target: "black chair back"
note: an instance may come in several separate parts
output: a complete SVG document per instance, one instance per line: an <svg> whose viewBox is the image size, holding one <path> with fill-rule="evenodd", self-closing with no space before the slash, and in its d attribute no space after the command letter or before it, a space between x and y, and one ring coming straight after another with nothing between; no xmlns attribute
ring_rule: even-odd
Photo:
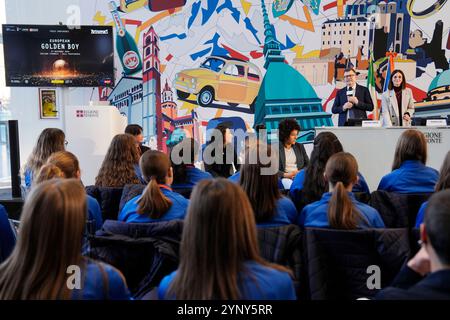
<svg viewBox="0 0 450 320"><path fill-rule="evenodd" d="M418 211L420 207L431 195L431 193L413 194L402 194L383 191L374 191L371 195L370 205L374 208L378 210L385 224L386 228L414 228Z"/></svg>
<svg viewBox="0 0 450 320"><path fill-rule="evenodd" d="M182 220L177 220L153 223L127 223L108 220L104 224L101 230L97 231L96 235L89 238L90 249L88 256L94 259L100 260L112 265L117 268L123 273L133 297L138 298L146 294L159 284L163 277L175 270L178 265L178 253L183 224Z"/></svg>
<svg viewBox="0 0 450 320"><path fill-rule="evenodd" d="M369 278L374 274L371 268L379 269L379 284L382 288L390 284L408 258L410 250L409 245L408 229L379 229L353 230L349 231L313 228L306 228L303 235L303 263L305 267L300 281L301 291L308 292L310 300L352 300L363 297L372 298L379 290L370 286L378 283L374 280Z"/></svg>
<svg viewBox="0 0 450 320"><path fill-rule="evenodd" d="M119 206L123 190L123 188L107 187L88 186L84 189L86 189L87 194L93 197L97 200L100 205L103 221L110 220L117 220L119 211Z"/></svg>

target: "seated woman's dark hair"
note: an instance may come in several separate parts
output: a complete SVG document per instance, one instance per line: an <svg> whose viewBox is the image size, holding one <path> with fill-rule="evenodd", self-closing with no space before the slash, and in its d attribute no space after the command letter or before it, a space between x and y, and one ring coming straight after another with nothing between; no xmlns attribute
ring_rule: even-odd
<svg viewBox="0 0 450 320"><path fill-rule="evenodd" d="M278 127L279 133L279 140L281 144L284 144L289 137L292 131L296 130L299 131L302 129L296 120L291 118L289 118L280 122Z"/></svg>
<svg viewBox="0 0 450 320"><path fill-rule="evenodd" d="M321 198L324 193L328 191L328 182L325 180L324 175L325 167L330 157L335 154L343 151L342 145L335 134L331 132L320 132L314 140L314 146L311 155L310 161L305 173L305 177L302 194L302 204L308 204L312 202L317 201Z"/></svg>

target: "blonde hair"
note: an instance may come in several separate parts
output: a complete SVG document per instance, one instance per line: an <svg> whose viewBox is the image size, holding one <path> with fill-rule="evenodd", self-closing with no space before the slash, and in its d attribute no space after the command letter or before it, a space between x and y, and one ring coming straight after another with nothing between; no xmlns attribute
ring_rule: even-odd
<svg viewBox="0 0 450 320"><path fill-rule="evenodd" d="M33 177L37 176L38 172L45 163L50 155L55 152L62 151L65 149L65 135L63 131L59 129L55 128L47 128L42 131L34 148L24 168L32 171Z"/></svg>

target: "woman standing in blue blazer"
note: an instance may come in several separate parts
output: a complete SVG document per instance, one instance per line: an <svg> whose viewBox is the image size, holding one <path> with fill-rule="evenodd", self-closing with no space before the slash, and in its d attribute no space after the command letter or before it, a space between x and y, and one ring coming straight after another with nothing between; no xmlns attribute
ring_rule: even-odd
<svg viewBox="0 0 450 320"><path fill-rule="evenodd" d="M414 129L408 129L400 137L397 143L392 168L392 172L384 176L379 183L378 190L382 190L390 192L403 193L430 193L434 192L435 186L439 176L438 171L430 167L426 166L427 156L427 144L425 136L421 131Z"/></svg>
<svg viewBox="0 0 450 320"><path fill-rule="evenodd" d="M329 182L331 192L324 193L321 200L308 205L302 210L299 220L299 225L306 227L317 227L338 229L377 228L384 228L385 226L377 210L367 205L356 200L352 192L353 185L357 182L358 165L356 159L349 153L340 152L332 156L328 161L325 170L325 179Z"/></svg>
<svg viewBox="0 0 450 320"><path fill-rule="evenodd" d="M171 185L173 181L173 170L167 155L159 151L149 150L144 153L140 160L140 166L144 179L149 182L142 194L133 198L126 203L119 215L118 221L144 223L173 220L178 219L184 219L189 202L186 198L172 190Z"/></svg>
<svg viewBox="0 0 450 320"><path fill-rule="evenodd" d="M223 178L202 181L194 188L187 216L185 221L180 249L180 262L177 270L164 278L159 285L158 292L159 299L198 300L223 300L236 299L247 300L251 299L262 300L296 300L294 285L289 271L284 267L270 263L261 258L259 251L255 221L251 206L243 190L235 184Z"/></svg>

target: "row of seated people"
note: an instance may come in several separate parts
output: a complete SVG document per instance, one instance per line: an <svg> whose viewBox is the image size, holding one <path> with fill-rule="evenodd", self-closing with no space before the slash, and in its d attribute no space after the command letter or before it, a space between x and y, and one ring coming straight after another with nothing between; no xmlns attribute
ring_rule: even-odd
<svg viewBox="0 0 450 320"><path fill-rule="evenodd" d="M268 208L278 212L274 217L274 221L265 221L266 225L277 224L296 223L308 226L327 226L326 215L320 215L322 220L306 219L302 211L305 205L317 202L315 207L324 209L331 199L330 184L333 189L337 183L325 180L325 165L332 155L343 151L342 145L334 134L325 132L318 135L315 140L310 165L296 175L289 194L297 209L296 213L288 197L281 196L279 192L265 187L273 178L259 175L257 166L248 165L229 179L239 183L244 188L254 205L254 210L260 212L264 216L269 212ZM136 157L135 139L126 134L116 136L112 142L96 180L96 185L100 187L122 187L127 183L138 183L142 181L152 181L151 176L156 173L158 177L158 187L167 197L177 198L166 219L170 219L172 214L180 209L181 213L175 213L182 216L188 203L172 191L186 190L188 196L196 182L213 177L209 173L201 171L193 166L198 147L193 139L186 139L181 142L181 150L191 150L188 163L175 164L172 158L172 169L166 170L168 166L167 161L158 161L156 166L149 157L141 162L141 167L134 165L127 167L126 163L132 163ZM444 161L441 177L437 185L438 174L436 170L425 166L427 153L424 135L415 129L404 132L398 143L392 173L384 177L380 183L380 189L404 193L415 193L428 192L428 196L434 189L439 190L446 187L446 177L450 160ZM58 129L45 129L39 139L28 166L41 154L50 154L46 161L47 165L40 168L41 179L47 179L57 176L69 178L80 178L80 170L78 161L74 155L63 151L52 153L43 146L57 145L56 141L64 140L63 132ZM89 219L95 222L94 229L98 230L104 218L117 219L117 209L112 216L100 217L98 204L93 197L88 196ZM347 191L367 193L368 187L359 171L357 180L348 175L343 187L353 186ZM128 221L126 216L137 206L135 197L120 214L122 219ZM352 203L364 211L374 211L357 201L349 192ZM156 190L153 182L147 189L147 199ZM149 218L145 215L138 215L133 218L144 223ZM415 225L420 225L420 220L423 215L423 207ZM120 202L121 192L115 201ZM304 212L310 212L313 207L309 207ZM254 149L256 145L250 146L245 149ZM241 179L241 172L246 172L245 176ZM387 227L397 226L385 223ZM282 187L278 178L278 186ZM296 218L299 213L301 218ZM142 171L146 171L143 176Z"/></svg>
<svg viewBox="0 0 450 320"><path fill-rule="evenodd" d="M258 229L251 203L242 188L224 178L203 180L194 189L183 224L177 268L163 277L155 291L155 298L164 299L295 299L302 295L296 291L293 271L285 266L266 261L258 251ZM17 244L10 255L0 266L0 299L130 299L130 293L121 271L107 264L84 257L81 253L87 215L86 193L78 179L52 179L33 186L23 209ZM450 291L448 285L450 265L448 229L450 225L450 190L443 190L432 196L427 207L424 222L420 227L421 249L402 269L390 287L385 288L377 293L374 299L396 299L400 298L429 299L450 299ZM81 271L83 285L67 287L68 266L78 266ZM394 255L401 255L406 252L401 248L393 247ZM315 230L306 228L305 232L310 236L318 235ZM315 258L313 249L308 248L308 254ZM314 278L310 278L310 286L314 288ZM346 253L354 255L358 252L351 251ZM150 224L155 226L164 222Z"/></svg>
<svg viewBox="0 0 450 320"><path fill-rule="evenodd" d="M278 188L278 181L276 177L268 175L269 176L258 174L261 169L261 163L257 163L256 165L243 166L241 171L242 179L240 177L240 183L243 189L245 190L248 197L256 214L257 221L259 225L273 226L273 225L289 223L295 223L295 221L299 221L299 218L292 219L295 214L296 218L299 214L292 209L292 205L287 198L284 198L280 196ZM148 152L146 161L144 161L145 157L141 157L141 168L146 181L158 182L156 185L159 188L155 188L155 182L154 184L150 183L147 188L146 192L150 195L148 198L150 207L153 205L154 200L158 198L158 195L162 195L161 199L170 198L164 194L165 189L168 194L174 193L169 190L168 186L174 178L174 174L167 156L154 151L152 152ZM349 188L350 184L354 184L356 181L355 175L357 174L357 167L355 168L356 161L350 155L341 153L337 154L342 158L338 162L342 163L339 165L334 164L335 170L338 170L341 166L345 167L344 171L348 173L346 179L352 183L346 183L343 181L339 181L334 184L331 180L332 174L326 175L331 178L328 182L332 192L337 196L340 193L342 196L340 205L342 206L346 201L348 205L348 198L351 198L351 194L346 200L345 195L346 193L339 192L338 189ZM68 160L72 162L72 170L67 170L64 172L62 164L57 165L58 161L49 158L49 163L40 170L36 183L37 184L42 180L48 179L50 177L58 176L66 178L79 178L79 169L78 164L73 165L75 157L72 154L72 160ZM262 190L267 189L260 186L275 186L268 189L275 194L279 193L275 198L277 201L272 202L272 215L273 221L262 219L258 220L258 216L270 216L270 210L266 211L264 209L264 204L267 209L267 203L269 203L269 209L270 207L270 201L260 201L258 200L262 193L254 190ZM98 212L98 202L86 200L88 207L90 202L92 207L97 207L89 211L89 219L95 220L97 228L102 224ZM367 218L365 214L359 215L351 213L357 222L360 218L360 222ZM61 152L63 153L52 154L56 159L67 156L68 152ZM159 219L164 219L164 214L159 214ZM353 200L352 201L353 205L359 209L358 203L355 204ZM188 204L186 200L186 205L184 209L184 216ZM169 205L168 212L172 208L172 204ZM327 217L327 211L321 217ZM166 204L171 203L171 199L167 200ZM54 172L57 172L59 169L61 172L55 175ZM151 196L153 192L157 192L155 196ZM356 210L350 210L350 212L359 212ZM342 186L337 184L338 182L342 182ZM179 201L185 200L178 197ZM252 175L252 171L258 173ZM137 207L136 202L134 198L135 207ZM264 197L264 200L271 199ZM443 169L446 167L444 162ZM262 182L258 183L260 178ZM43 178L39 178L42 174ZM336 212L341 213L337 209ZM303 217L301 213L299 217ZM445 176L443 173L441 177ZM262 203L261 208L259 205ZM331 164L330 167L334 167ZM51 172L49 174L45 172ZM341 178L340 180L346 180ZM272 183L268 182L272 180ZM155 221L154 219L149 221Z"/></svg>

